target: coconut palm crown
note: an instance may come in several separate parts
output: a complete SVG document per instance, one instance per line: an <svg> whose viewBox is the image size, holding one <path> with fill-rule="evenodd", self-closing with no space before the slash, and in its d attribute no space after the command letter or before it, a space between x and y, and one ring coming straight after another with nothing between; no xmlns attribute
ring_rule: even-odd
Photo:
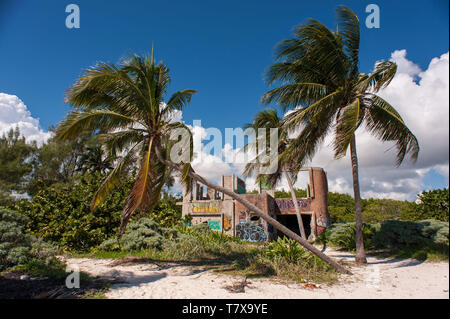
<svg viewBox="0 0 450 319"><path fill-rule="evenodd" d="M74 139L82 132L97 134L100 142L108 153L119 158L111 171L95 194L90 206L93 211L120 182L122 177L129 172L131 167L137 166L137 174L135 182L125 202L119 234L121 234L132 215L137 210L143 212L151 210L160 198L161 190L173 171L168 166L161 163L155 156L155 147L159 147L165 157L169 155L171 142L169 138L172 131L181 127L190 135L189 129L182 123L173 121L173 114L189 104L192 96L197 91L189 89L175 92L167 99L167 92L170 82L169 69L162 63L154 63L153 52L151 56L142 56L133 55L118 65L101 63L87 69L84 73L69 90L66 96L66 102L71 104L74 108L60 124L57 129L57 137L62 140Z"/></svg>

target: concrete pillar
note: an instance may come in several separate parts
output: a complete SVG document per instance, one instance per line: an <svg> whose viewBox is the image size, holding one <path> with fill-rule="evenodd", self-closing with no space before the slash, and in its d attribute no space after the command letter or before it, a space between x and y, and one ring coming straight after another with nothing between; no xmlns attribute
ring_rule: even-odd
<svg viewBox="0 0 450 319"><path fill-rule="evenodd" d="M234 174L232 175L223 175L222 178L222 186L225 188L234 192ZM233 199L229 196L225 194L224 195L224 200L230 200Z"/></svg>
<svg viewBox="0 0 450 319"><path fill-rule="evenodd" d="M310 176L312 176L312 180L310 180L311 186L311 196L313 199L311 203L311 208L315 213L317 229L317 233L321 233L324 229L330 225L331 221L330 216L328 210L328 188L327 177L325 171L321 168L311 168Z"/></svg>
<svg viewBox="0 0 450 319"><path fill-rule="evenodd" d="M215 197L216 192L215 190L211 188L207 188L207 199L214 200L215 200L215 199L216 195Z"/></svg>
<svg viewBox="0 0 450 319"><path fill-rule="evenodd" d="M189 188L187 184L184 184L183 187L183 202L188 202L192 201L192 186L191 184Z"/></svg>

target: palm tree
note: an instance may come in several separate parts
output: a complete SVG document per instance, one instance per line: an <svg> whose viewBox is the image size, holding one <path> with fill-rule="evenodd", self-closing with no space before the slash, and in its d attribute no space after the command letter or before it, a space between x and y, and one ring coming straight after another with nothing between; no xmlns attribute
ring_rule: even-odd
<svg viewBox="0 0 450 319"><path fill-rule="evenodd" d="M58 126L56 135L60 140L75 139L80 131L98 133L99 142L104 145L111 156L118 158L115 168L111 171L93 197L91 205L93 211L119 183L126 173L139 162L137 177L124 206L119 234L122 234L130 218L136 210L145 211L151 210L159 199L161 190L171 175L171 169L156 159L154 155L156 140L162 135L168 135L170 131L178 127L186 127L181 123L171 123L171 116L174 111L180 110L190 102L192 95L197 91L185 90L176 92L164 103L170 81L168 68L161 63L155 64L152 57L141 57L134 55L127 60L124 60L119 67L112 64L102 63L88 69L84 73L69 90L65 101L76 108ZM167 148L168 142L164 141L160 147Z"/></svg>
<svg viewBox="0 0 450 319"><path fill-rule="evenodd" d="M284 110L291 109L284 119L284 125L290 129L302 129L282 156L298 158L296 164L299 168L306 161L312 159L318 147L330 131L334 130L334 158L344 157L349 147L351 157L356 217L356 262L366 263L362 234L361 204L355 134L356 130L363 124L369 132L382 141L393 141L397 149L397 166L402 163L406 155L416 162L419 151L418 141L394 107L375 94L390 83L396 73L397 65L391 61L377 62L372 74L359 73L359 55L360 27L358 17L349 9L341 6L336 9L338 20L338 31L332 31L318 21L311 19L304 25L298 25L294 31L294 38L283 41L277 45L277 62L267 70L267 81L271 86L277 81L281 82L279 87L274 88L263 95L262 102L266 104L277 102Z"/></svg>
<svg viewBox="0 0 450 319"><path fill-rule="evenodd" d="M181 111L190 101L195 90L185 90L176 92L164 103L170 78L168 68L162 63L154 64L153 53L151 57L140 57L135 55L116 66L112 64L101 63L86 70L70 89L65 100L76 108L58 125L57 137L62 140L76 138L80 131L98 132L100 141L113 156L122 153L116 165L103 182L92 200L91 209L95 209L112 189L119 184L121 176L138 162L138 171L136 179L124 206L119 233L120 237L135 210L146 211L152 209L160 197L161 190L171 173L178 172L183 182L188 184L195 180L209 187L225 194L238 201L277 229L300 243L340 272L351 274L345 268L290 230L265 213L260 209L234 192L212 183L196 173L189 164L192 157L192 133L183 123L173 121L171 115L175 111ZM172 161L171 150L179 141L170 139L172 134L181 128L189 137L188 141L189 159L184 161ZM179 151L184 152L182 147Z"/></svg>
<svg viewBox="0 0 450 319"><path fill-rule="evenodd" d="M78 160L77 166L77 170L84 174L89 171L89 172L93 172L97 171L103 174L113 168L112 166L113 158L110 156L104 156L104 152L100 145L91 145L86 148L86 151L82 154Z"/></svg>
<svg viewBox="0 0 450 319"><path fill-rule="evenodd" d="M289 162L295 162L295 159L284 159L284 163L281 162L279 157L278 160L277 170L272 174L260 174L258 173L261 160L255 160L246 164L243 175L246 177L257 175L257 182L265 181L274 186L281 180L283 173L286 178L290 190L296 213L300 232L302 238L307 239L304 228L303 222L298 204L297 197L293 185L294 184L293 177L297 178L298 170L291 176L292 171L289 166ZM258 142L258 131L262 128L269 132L267 129L275 128L278 129L278 154L282 154L287 148L290 142L288 133L282 125L282 119L279 118L276 110L272 109L268 109L258 113L255 117L253 123L246 124L245 128L252 128L256 134L254 142L247 144L244 148L245 151L254 150L256 154L260 154ZM268 148L270 146L266 144ZM263 153L269 153L268 151Z"/></svg>

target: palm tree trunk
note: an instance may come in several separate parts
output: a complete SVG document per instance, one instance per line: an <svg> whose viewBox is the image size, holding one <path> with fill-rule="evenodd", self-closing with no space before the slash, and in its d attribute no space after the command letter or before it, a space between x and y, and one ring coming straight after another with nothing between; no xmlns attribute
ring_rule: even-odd
<svg viewBox="0 0 450 319"><path fill-rule="evenodd" d="M257 207L234 192L213 183L207 180L201 176L193 172L193 170L189 170L188 175L193 179L215 190L227 195L243 204L246 207L275 228L285 234L292 239L296 241L301 245L324 261L329 264L339 272L346 274L352 275L352 273L334 260L323 253L307 241L274 219ZM183 173L183 165L178 165L164 158L161 153L159 145L155 147L155 152L159 160L166 165L174 169Z"/></svg>
<svg viewBox="0 0 450 319"><path fill-rule="evenodd" d="M355 259L357 263L367 263L364 246L362 228L362 213L360 192L358 170L358 160L356 150L356 142L355 135L353 135L350 144L351 161L352 165L353 184L354 192L355 208L356 230L356 254Z"/></svg>
<svg viewBox="0 0 450 319"><path fill-rule="evenodd" d="M298 204L297 197L295 193L295 189L294 189L291 177L287 169L284 169L285 174L290 190L296 213L297 218L299 226L301 237L307 240L304 228L303 222Z"/></svg>

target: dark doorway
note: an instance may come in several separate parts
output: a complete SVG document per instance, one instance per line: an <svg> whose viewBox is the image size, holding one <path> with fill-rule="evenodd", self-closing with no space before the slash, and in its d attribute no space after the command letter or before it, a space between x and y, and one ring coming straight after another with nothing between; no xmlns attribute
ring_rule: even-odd
<svg viewBox="0 0 450 319"><path fill-rule="evenodd" d="M277 216L277 220L283 225L300 236L300 231L296 214L287 214L283 215L279 215ZM313 215L307 214L302 214L302 219L305 231L306 237L307 238L310 236L311 232L311 216Z"/></svg>

